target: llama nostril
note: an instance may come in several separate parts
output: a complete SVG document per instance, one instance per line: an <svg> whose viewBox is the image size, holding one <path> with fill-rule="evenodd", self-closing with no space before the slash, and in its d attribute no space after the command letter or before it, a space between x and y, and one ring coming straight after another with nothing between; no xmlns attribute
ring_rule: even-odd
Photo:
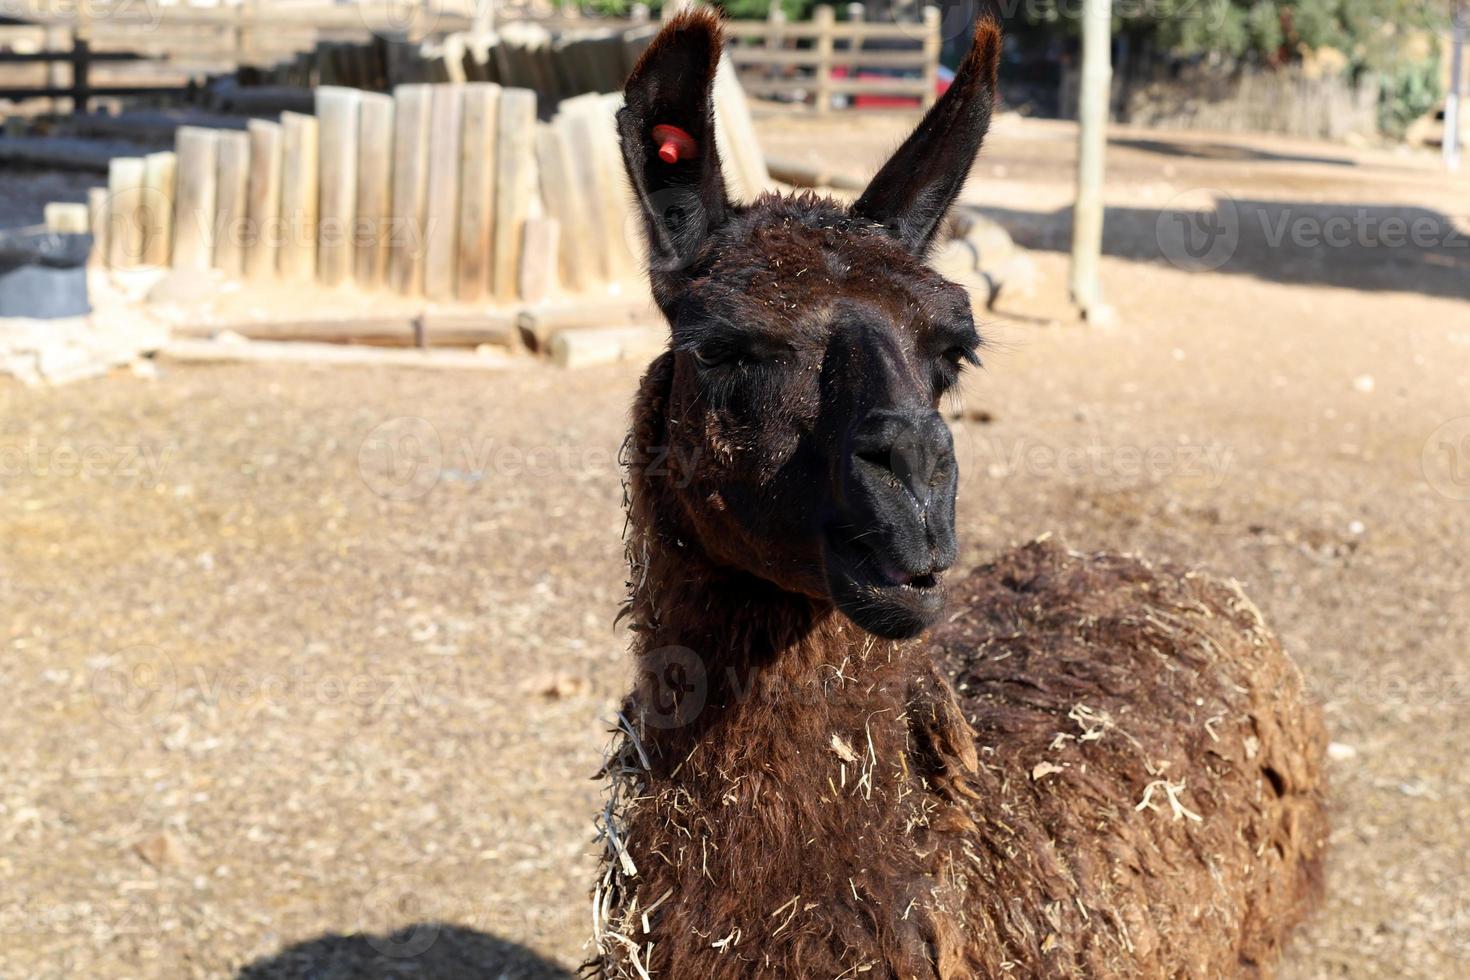
<svg viewBox="0 0 1470 980"><path fill-rule="evenodd" d="M886 470L891 470L892 455L891 450L866 448L857 450L854 454L857 459L879 469Z"/></svg>

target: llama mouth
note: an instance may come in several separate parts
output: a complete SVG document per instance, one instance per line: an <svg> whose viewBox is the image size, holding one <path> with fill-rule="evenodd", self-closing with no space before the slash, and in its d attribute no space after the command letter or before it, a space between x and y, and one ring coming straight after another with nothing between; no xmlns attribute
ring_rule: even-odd
<svg viewBox="0 0 1470 980"><path fill-rule="evenodd" d="M917 635L933 623L942 611L945 595L939 569L916 573L905 571L894 562L880 558L872 552L853 554L863 550L850 543L846 548L829 537L826 549L827 580L831 598L839 610L861 628L886 638L903 639Z"/></svg>

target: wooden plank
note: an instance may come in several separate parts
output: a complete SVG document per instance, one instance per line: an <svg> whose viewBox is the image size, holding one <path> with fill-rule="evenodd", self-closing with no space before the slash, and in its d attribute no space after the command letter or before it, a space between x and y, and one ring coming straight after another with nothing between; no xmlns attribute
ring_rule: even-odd
<svg viewBox="0 0 1470 980"><path fill-rule="evenodd" d="M518 291L519 252L524 222L529 215L531 197L536 193L534 143L536 107L536 94L528 89L507 88L502 90L498 124L497 151L497 187L493 258L493 289L496 300L503 302L513 301Z"/></svg>
<svg viewBox="0 0 1470 980"><path fill-rule="evenodd" d="M393 181L393 221L390 263L390 278L393 291L403 295L420 295L423 290L424 260L423 246L426 220L429 121L432 88L427 84L399 85L395 91L395 127Z"/></svg>
<svg viewBox="0 0 1470 980"><path fill-rule="evenodd" d="M287 282L303 283L313 281L316 272L319 180L318 175L318 123L314 117L290 112L282 114L283 150L281 189L281 213L282 237L278 252L278 273Z"/></svg>
<svg viewBox="0 0 1470 980"><path fill-rule="evenodd" d="M92 247L88 262L95 266L106 267L109 246L108 239L108 195L106 187L93 187L88 189L87 204L89 226L93 239Z"/></svg>
<svg viewBox="0 0 1470 980"><path fill-rule="evenodd" d="M517 360L508 353L482 351L397 349L295 341L248 341L226 342L197 339L177 339L170 342L159 351L159 356L173 361L209 363L222 362L292 364L315 366L404 367L458 370L501 370L516 364Z"/></svg>
<svg viewBox="0 0 1470 980"><path fill-rule="evenodd" d="M518 282L518 290L521 300L530 303L538 303L544 301L556 290L559 247L560 224L555 218L528 218L523 227L523 235Z"/></svg>
<svg viewBox="0 0 1470 980"><path fill-rule="evenodd" d="M353 238L357 199L357 180L359 148L360 93L355 89L325 86L316 89L316 114L320 132L319 163L319 210L317 278L326 287L340 286L352 281L354 258Z"/></svg>
<svg viewBox="0 0 1470 980"><path fill-rule="evenodd" d="M620 95L587 95L564 101L557 123L565 126L577 178L588 188L589 213L599 238L599 251L603 259L602 272L607 282L614 283L640 275L642 268L641 222L633 215L615 127L615 115L621 101Z"/></svg>
<svg viewBox="0 0 1470 980"><path fill-rule="evenodd" d="M737 47L729 50L730 57L737 66L742 68L774 65L804 68L814 68L820 58L816 49L768 50L753 48ZM854 54L845 56L842 60L859 68L896 68L921 69L931 62L923 50L903 51L875 51L863 49ZM800 82L810 85L810 79L792 79Z"/></svg>
<svg viewBox="0 0 1470 980"><path fill-rule="evenodd" d="M355 279L361 288L376 288L387 284L389 253L392 230L392 168L394 149L394 100L390 95L363 92L359 128Z"/></svg>
<svg viewBox="0 0 1470 980"><path fill-rule="evenodd" d="M90 219L88 205L84 203L62 202L50 202L44 205L43 211L45 226L48 232L60 234L85 234L90 232Z"/></svg>
<svg viewBox="0 0 1470 980"><path fill-rule="evenodd" d="M818 57L815 80L814 108L820 115L831 111L832 79L835 17L833 9L825 4L816 8L813 15L813 24L820 30L815 44Z"/></svg>
<svg viewBox="0 0 1470 980"><path fill-rule="evenodd" d="M667 332L647 325L601 329L595 328L572 328L559 331L553 335L548 345L550 358L559 367L576 368L652 355L666 342Z"/></svg>
<svg viewBox="0 0 1470 980"><path fill-rule="evenodd" d="M498 114L501 92L500 86L487 83L467 85L464 95L457 297L463 302L480 302L491 289L497 170Z"/></svg>
<svg viewBox="0 0 1470 980"><path fill-rule="evenodd" d="M172 268L192 271L203 271L212 267L218 148L218 131L187 126L179 128L176 134L177 178Z"/></svg>
<svg viewBox="0 0 1470 980"><path fill-rule="evenodd" d="M260 281L272 279L276 277L279 248L283 234L281 212L283 134L281 124L263 120L249 120L247 132L250 145L250 165L247 192L247 220L249 233L244 254L244 274L248 279Z"/></svg>
<svg viewBox="0 0 1470 980"><path fill-rule="evenodd" d="M561 223L560 263L561 281L567 288L578 291L590 289L598 280L602 262L598 252L600 245L595 226L587 220L589 209L585 186L578 180L571 158L566 136L561 127L540 124L537 128L537 159L542 198L549 214Z"/></svg>
<svg viewBox="0 0 1470 980"><path fill-rule="evenodd" d="M460 206L459 198L463 98L463 87L453 84L434 86L430 107L430 130L433 140L433 149L429 156L427 217L425 251L424 294L430 301L440 302L452 300L455 294L456 260Z"/></svg>
<svg viewBox="0 0 1470 980"><path fill-rule="evenodd" d="M751 201L769 188L771 183L745 93L728 58L721 57L712 91L716 119L716 140L725 169L727 191L736 200Z"/></svg>
<svg viewBox="0 0 1470 980"><path fill-rule="evenodd" d="M143 257L144 239L141 214L143 198L144 162L142 158L114 158L109 167L108 187L109 267L116 269L130 268L140 264Z"/></svg>
<svg viewBox="0 0 1470 980"><path fill-rule="evenodd" d="M248 231L247 206L250 149L248 135L242 132L222 131L219 137L214 266L232 278L240 278L243 274L243 260Z"/></svg>
<svg viewBox="0 0 1470 980"><path fill-rule="evenodd" d="M171 263L175 217L174 211L177 175L177 155L170 150L145 155L144 200L144 263L151 266L166 267Z"/></svg>

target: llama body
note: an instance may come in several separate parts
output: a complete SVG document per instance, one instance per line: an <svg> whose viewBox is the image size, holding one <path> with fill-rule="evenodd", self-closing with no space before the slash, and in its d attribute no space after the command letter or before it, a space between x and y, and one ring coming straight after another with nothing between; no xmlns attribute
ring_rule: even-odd
<svg viewBox="0 0 1470 980"><path fill-rule="evenodd" d="M595 896L598 952L588 969L602 977L728 978L1213 977L1266 975L1315 888L1323 842L1320 722L1304 700L1298 675L1240 591L1196 574L1033 543L945 589L942 574L955 559L953 445L936 407L980 345L967 296L922 261L979 148L993 101L999 33L983 24L954 84L851 208L809 196L764 198L743 207L725 199L708 96L719 54L718 21L698 13L675 18L633 71L619 125L625 162L646 223L653 290L672 327L671 348L653 363L640 386L628 451L630 602L637 679L608 768L614 791L603 824L609 851ZM652 130L672 124L689 135L696 157L661 160ZM692 463L668 474L669 457Z"/></svg>

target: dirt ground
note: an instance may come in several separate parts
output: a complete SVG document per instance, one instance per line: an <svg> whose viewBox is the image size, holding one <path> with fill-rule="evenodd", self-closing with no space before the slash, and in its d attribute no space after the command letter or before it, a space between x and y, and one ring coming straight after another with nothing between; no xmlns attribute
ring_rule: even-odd
<svg viewBox="0 0 1470 980"><path fill-rule="evenodd" d="M7 697L0 718L0 977L477 978L566 976L587 938L596 771L609 712L627 682L622 638L611 622L623 589L618 452L637 365L564 372L536 365L502 375L184 366L47 391L0 383L0 683ZM1105 286L1119 318L1113 329L1077 326L1064 306L1072 134L1064 124L1001 121L968 192L1036 252L1036 294L1006 294L984 323L994 348L952 408L961 461L961 530L966 564L1047 531L1082 549L1117 548L1204 566L1243 581L1302 665L1331 725L1334 835L1327 902L1289 954L1287 978L1470 976L1470 549L1470 178L1445 179L1426 158L1266 140L1120 133L1112 151ZM898 120L856 125L761 124L769 150L870 169L901 135ZM1170 237L1175 215L1224 198L1236 208L1226 256L1181 256ZM1435 231L1413 245L1380 241L1394 215L1422 216ZM1368 218L1346 244L1310 244L1310 229L1339 216Z"/></svg>

